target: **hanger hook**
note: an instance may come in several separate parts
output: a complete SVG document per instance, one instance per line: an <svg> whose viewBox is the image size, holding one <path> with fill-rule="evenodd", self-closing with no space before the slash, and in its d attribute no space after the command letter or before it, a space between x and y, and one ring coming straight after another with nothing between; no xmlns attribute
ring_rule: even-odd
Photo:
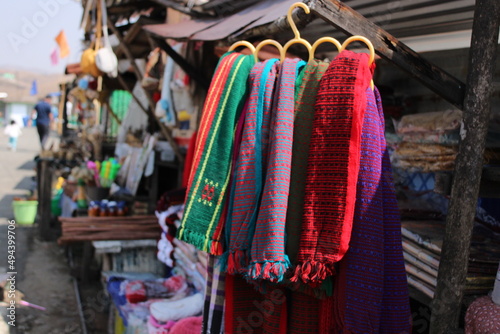
<svg viewBox="0 0 500 334"><path fill-rule="evenodd" d="M310 63L314 58L315 52L317 47L321 44L327 42L334 44L339 52L342 47L341 43L336 39L331 37L321 37L313 44L311 49L309 61Z"/></svg>
<svg viewBox="0 0 500 334"><path fill-rule="evenodd" d="M237 48L241 46L243 46L249 49L253 53L251 54L255 54L255 49L254 45L247 41L237 41L231 45L228 51L233 51Z"/></svg>
<svg viewBox="0 0 500 334"><path fill-rule="evenodd" d="M292 4L289 9L287 15L287 19L296 39L300 39L300 33L296 26L296 25L292 18L292 13L295 8L299 7L302 8L307 14L311 13L309 8L305 3L301 2L297 2L293 4Z"/></svg>
<svg viewBox="0 0 500 334"><path fill-rule="evenodd" d="M375 51L373 45L369 39L363 36L355 35L356 36L352 36L345 40L340 49L340 51L346 50L347 44L348 46L351 42L358 41L365 43L368 48L370 53L369 56L369 60L368 65L370 65L374 62L375 56Z"/></svg>
<svg viewBox="0 0 500 334"><path fill-rule="evenodd" d="M258 54L262 47L266 45L271 45L275 46L278 50L280 55L280 61L283 62L285 58L285 53L282 45L277 42L277 41L271 39L267 39L265 40L260 42L255 48L254 57L256 62L260 61L258 60Z"/></svg>

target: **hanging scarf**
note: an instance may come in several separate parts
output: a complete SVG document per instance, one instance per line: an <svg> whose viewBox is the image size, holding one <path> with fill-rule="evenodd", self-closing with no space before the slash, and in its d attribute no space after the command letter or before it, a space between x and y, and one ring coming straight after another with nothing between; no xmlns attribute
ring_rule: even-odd
<svg viewBox="0 0 500 334"><path fill-rule="evenodd" d="M185 241L206 252L215 253L222 249L221 242L222 229L220 225L221 210L224 206L231 167L231 156L233 141L234 129L247 95L247 79L254 62L253 56L245 56L231 52L223 56L218 65L207 96L198 133L196 152L189 183L185 209L181 226L177 234L178 239Z"/></svg>
<svg viewBox="0 0 500 334"><path fill-rule="evenodd" d="M304 61L285 59L281 66L271 122L271 127L267 168L261 202L256 223L256 227L251 246L251 260L248 274L251 279L263 279L274 282L282 281L285 271L289 268L290 264L288 257L285 253L285 226L290 180L293 132L295 81L299 72L305 65Z"/></svg>
<svg viewBox="0 0 500 334"><path fill-rule="evenodd" d="M224 334L224 317L225 285L225 274L220 272L220 267L217 259L214 255L209 255L207 269L207 281L203 314L203 327L202 334Z"/></svg>
<svg viewBox="0 0 500 334"><path fill-rule="evenodd" d="M227 274L226 277L226 303L224 321L225 334L238 334L242 333L265 334L287 334L287 310L288 305L287 296L284 288L272 286L264 293L259 293L255 291L254 285L248 282L240 276Z"/></svg>
<svg viewBox="0 0 500 334"><path fill-rule="evenodd" d="M295 113L292 158L291 176L286 223L286 233L287 237L286 246L286 252L289 257L291 264L295 265L298 251L303 215L305 183L306 177L310 140L313 127L314 113L314 107L320 81L328 66L328 63L313 60L307 64L304 70L298 78L296 86L298 87L295 103Z"/></svg>
<svg viewBox="0 0 500 334"><path fill-rule="evenodd" d="M273 95L278 67L277 59L271 59L254 66L250 74L250 83L251 91L247 102L248 108L245 119L238 158L235 169L233 187L227 218L226 233L226 239L229 245L229 250L222 259L223 265L227 262L227 271L233 274L247 269L248 261L248 251L250 247L257 217L258 205L263 186L263 152L267 152L267 141Z"/></svg>
<svg viewBox="0 0 500 334"><path fill-rule="evenodd" d="M403 334L411 332L411 324L407 281L403 256L398 206L392 181L392 172L386 149L384 134L384 118L378 91L373 92L369 87L367 91L367 104L362 133L360 168L357 186L357 196L354 220L349 250L340 263L339 273L335 280L335 333L355 334L360 333L394 333Z"/></svg>
<svg viewBox="0 0 500 334"><path fill-rule="evenodd" d="M368 55L344 50L332 62L322 78L316 100L313 134L311 135L304 202L304 213L297 266L292 281L300 280L313 286L324 281L326 277L333 275L335 271L334 265L343 257L348 247L353 218L357 178L359 165L361 130L366 98L365 91L371 81L371 73L368 67Z"/></svg>

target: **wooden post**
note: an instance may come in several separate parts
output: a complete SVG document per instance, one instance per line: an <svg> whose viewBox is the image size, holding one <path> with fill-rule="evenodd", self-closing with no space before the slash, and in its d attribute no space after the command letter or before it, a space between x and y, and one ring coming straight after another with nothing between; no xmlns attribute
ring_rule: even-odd
<svg viewBox="0 0 500 334"><path fill-rule="evenodd" d="M63 119L65 111L65 106L67 97L66 95L67 91L66 87L66 83L62 83L60 86L60 90L61 94L58 109L58 113L57 132L60 137L63 133L63 127L64 119Z"/></svg>
<svg viewBox="0 0 500 334"><path fill-rule="evenodd" d="M107 108L107 112L112 116L119 126L122 122L110 106L109 101L105 103Z"/></svg>
<svg viewBox="0 0 500 334"><path fill-rule="evenodd" d="M436 291L432 306L431 327L430 334L443 334L458 327L464 287L467 273L471 237L477 202L480 183L484 150L490 111L490 98L499 32L500 14L500 0L477 0L475 8L466 91L464 103L464 128L461 134L461 141L455 165L449 208L446 223L446 228L441 257Z"/></svg>
<svg viewBox="0 0 500 334"><path fill-rule="evenodd" d="M42 240L47 241L51 239L51 217L51 195L52 179L51 166L50 168L51 161L46 159L41 159L38 163L38 220L38 229L39 235Z"/></svg>

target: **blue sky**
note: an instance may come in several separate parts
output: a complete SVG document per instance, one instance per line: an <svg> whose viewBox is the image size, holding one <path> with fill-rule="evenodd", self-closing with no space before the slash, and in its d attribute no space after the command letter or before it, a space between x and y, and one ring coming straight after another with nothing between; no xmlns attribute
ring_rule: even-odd
<svg viewBox="0 0 500 334"><path fill-rule="evenodd" d="M82 12L82 6L79 1L71 0L2 0L0 14L0 43L1 47L0 58L0 68L34 70L38 72L63 74L66 64L70 63L79 62L82 49L81 42L84 33L80 29L80 24ZM58 65L52 65L50 59L51 53L57 45L54 39L63 28L65 31L71 52L69 56L63 59L59 59Z"/></svg>

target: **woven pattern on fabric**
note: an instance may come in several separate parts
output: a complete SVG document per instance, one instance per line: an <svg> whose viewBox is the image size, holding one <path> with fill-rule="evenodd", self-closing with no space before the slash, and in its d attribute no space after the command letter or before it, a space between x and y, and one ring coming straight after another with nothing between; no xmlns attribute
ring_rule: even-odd
<svg viewBox="0 0 500 334"><path fill-rule="evenodd" d="M289 304L290 306L288 320L288 334L318 334L321 321L320 314L320 301L315 297L299 292L291 292L291 296Z"/></svg>
<svg viewBox="0 0 500 334"><path fill-rule="evenodd" d="M203 327L202 334L223 334L224 330L223 326L224 322L223 314L224 316L225 288L225 274L220 272L220 267L217 262L217 258L213 255L209 255L207 269L207 281L205 299L203 314Z"/></svg>
<svg viewBox="0 0 500 334"><path fill-rule="evenodd" d="M357 176L359 168L360 143L364 109L366 105L366 96L365 91L371 79L371 73L368 67L368 55L345 50L334 59L323 76L319 88L316 101L313 131L311 135L304 201L304 213L297 266L292 281L300 281L315 286L335 273L334 265L343 257L348 248L354 210Z"/></svg>
<svg viewBox="0 0 500 334"><path fill-rule="evenodd" d="M186 206L180 228L177 235L178 239L192 244L199 249L214 254L218 253L221 249L222 228L217 228L219 223L222 210L224 206L231 168L231 156L235 126L247 96L247 80L254 61L253 56L246 56L235 53L228 53L221 59L211 84L204 108L197 141L197 146L186 199Z"/></svg>
<svg viewBox="0 0 500 334"><path fill-rule="evenodd" d="M269 128L272 102L278 67L277 59L271 59L254 66L250 74L250 82L251 89L248 101L248 108L245 119L238 158L236 165L232 192L226 231L229 242L229 249L227 255L227 271L232 274L246 271L248 264L248 254L255 229L259 200L262 192L264 171L263 160L263 152L268 150L267 139L263 141L263 133L268 137L268 131L262 131Z"/></svg>
<svg viewBox="0 0 500 334"><path fill-rule="evenodd" d="M380 134L382 161L382 184L384 195L384 284L380 333L389 334L389 333L410 334L412 325L411 312L409 302L409 298L408 285L402 246L401 224L398 204L394 187L393 174L385 139L385 130L384 115L382 105L382 100L379 91L375 90L375 95L380 122L379 130Z"/></svg>
<svg viewBox="0 0 500 334"><path fill-rule="evenodd" d="M259 334L287 334L287 298L284 288L276 287L271 288L264 294L256 292L254 286L246 281L245 279L236 275L226 275L226 294L225 331L226 334L248 333Z"/></svg>
<svg viewBox="0 0 500 334"><path fill-rule="evenodd" d="M354 220L349 250L340 264L339 274L336 278L335 291L335 332L344 333L396 333L401 334L410 333L410 315L407 283L402 250L399 212L393 187L390 163L386 158L383 113L380 104L376 103L374 92L369 88L367 92L367 104L363 128L359 177L357 184L357 197Z"/></svg>
<svg viewBox="0 0 500 334"><path fill-rule="evenodd" d="M294 108L295 81L298 73L305 66L305 62L297 59L285 59L281 66L280 70L271 123L268 164L262 196L251 247L251 259L248 274L251 279L262 279L274 282L279 282L283 280L284 274L291 264L285 252L285 227L290 181L293 134Z"/></svg>
<svg viewBox="0 0 500 334"><path fill-rule="evenodd" d="M295 265L298 251L303 213L305 184L310 141L313 126L314 114L314 108L319 84L322 77L328 67L328 63L321 62L314 60L307 64L302 73L303 73L301 80L297 82L297 97L295 103L295 112L292 157L291 177L288 204L286 223L286 252L289 257L292 266Z"/></svg>

